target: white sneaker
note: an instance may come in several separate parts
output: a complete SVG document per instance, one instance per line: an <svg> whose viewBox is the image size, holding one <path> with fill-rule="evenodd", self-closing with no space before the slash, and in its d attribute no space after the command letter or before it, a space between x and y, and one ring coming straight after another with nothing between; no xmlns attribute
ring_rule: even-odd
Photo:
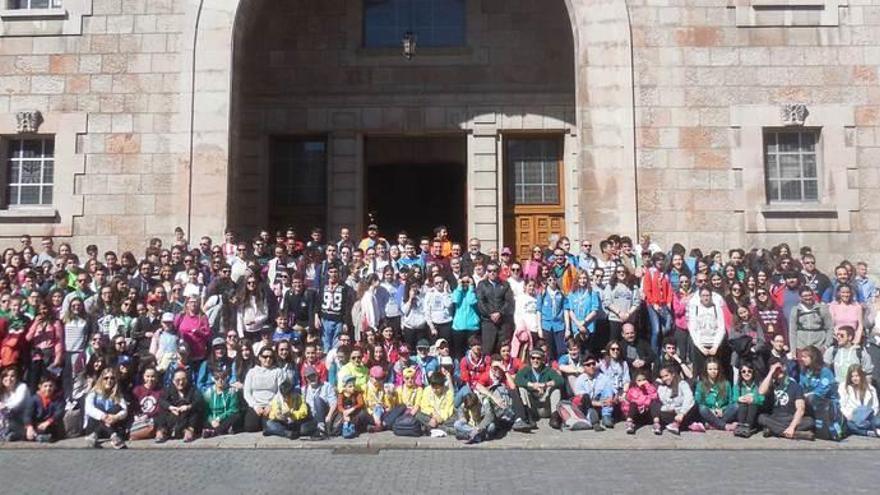
<svg viewBox="0 0 880 495"><path fill-rule="evenodd" d="M86 436L85 439L87 447L94 448L98 447L98 438L96 433L93 433Z"/></svg>

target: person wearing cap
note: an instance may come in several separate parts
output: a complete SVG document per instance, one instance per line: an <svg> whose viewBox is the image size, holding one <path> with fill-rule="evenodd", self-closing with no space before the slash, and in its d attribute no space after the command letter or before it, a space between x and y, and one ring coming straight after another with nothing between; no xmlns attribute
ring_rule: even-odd
<svg viewBox="0 0 880 495"><path fill-rule="evenodd" d="M213 386L214 375L216 371L221 370L231 373L233 360L227 356L225 340L221 337L215 337L211 343L211 349L207 359L200 365L196 381L196 386L199 391L204 392Z"/></svg>
<svg viewBox="0 0 880 495"><path fill-rule="evenodd" d="M396 386L397 403L407 408L407 412L411 415L415 415L418 411L418 407L423 391L422 384L415 382L419 371L417 367L411 366L403 369L401 373L402 383Z"/></svg>
<svg viewBox="0 0 880 495"><path fill-rule="evenodd" d="M401 344L395 353L397 358L392 365L390 372L392 376L391 382L397 387L403 386L404 380L404 372L408 369L412 369L416 384L420 387L423 386L425 381L420 368L411 357L411 353L409 347L405 344Z"/></svg>
<svg viewBox="0 0 880 495"><path fill-rule="evenodd" d="M582 371L575 381L573 393L574 398L573 403L581 408L588 420L596 431L601 431L606 428L613 428L614 424L613 417L615 406L617 402L617 394L612 382L605 374L600 372L597 358L588 352L584 357Z"/></svg>
<svg viewBox="0 0 880 495"><path fill-rule="evenodd" d="M551 367L546 365L546 356L544 351L540 349L535 349L530 352L530 363L518 371L514 380L524 405L528 411L529 419L533 422L539 418L549 418L557 409L564 383L562 376Z"/></svg>
<svg viewBox="0 0 880 495"><path fill-rule="evenodd" d="M369 369L369 378L364 390L365 410L371 419L371 423L367 428L367 432L380 431L383 429L383 417L397 405L396 399L397 399L393 384L385 382L386 374L385 370L381 366L375 365Z"/></svg>
<svg viewBox="0 0 880 495"><path fill-rule="evenodd" d="M315 367L307 364L303 369L304 384L303 389L304 399L309 409L310 417L315 423L314 439L326 439L330 432L327 425L333 425L333 418L336 412L337 396L335 388L329 383L323 380Z"/></svg>
<svg viewBox="0 0 880 495"><path fill-rule="evenodd" d="M419 367L423 378L427 381L427 377L430 377L439 367L439 363L436 356L429 354L430 350L430 342L426 339L420 339L416 345L416 354L413 358L414 364Z"/></svg>
<svg viewBox="0 0 880 495"><path fill-rule="evenodd" d="M342 386L341 390L337 395L336 411L338 414L334 420L333 431L336 434L344 433L350 429L356 434L363 431L366 425L369 421L369 417L364 410L364 402L363 393L356 388L356 377L352 376L347 376L342 382Z"/></svg>
<svg viewBox="0 0 880 495"><path fill-rule="evenodd" d="M179 346L180 338L177 328L174 323L174 314L167 312L162 314L160 328L153 335L150 347L150 352L155 358L157 364L156 366L159 371L164 372L170 364L178 359L177 350Z"/></svg>
<svg viewBox="0 0 880 495"><path fill-rule="evenodd" d="M303 435L307 435L311 433L307 424L309 413L307 405L297 387L288 380L284 380L280 385L278 391L270 401L268 417L263 428L263 436L277 436L292 439L296 439Z"/></svg>
<svg viewBox="0 0 880 495"><path fill-rule="evenodd" d="M512 319L515 307L513 293L509 285L498 278L499 264L490 262L486 269L487 277L478 284L476 291L478 303L478 310L481 316L481 329L482 351L490 355L497 351L497 346L500 340L510 339L512 332Z"/></svg>
<svg viewBox="0 0 880 495"><path fill-rule="evenodd" d="M448 384L447 376L440 372L433 372L428 379L429 387L422 392L418 405L419 409L414 418L427 429L441 429L447 433L454 434L455 411L454 406L454 394Z"/></svg>

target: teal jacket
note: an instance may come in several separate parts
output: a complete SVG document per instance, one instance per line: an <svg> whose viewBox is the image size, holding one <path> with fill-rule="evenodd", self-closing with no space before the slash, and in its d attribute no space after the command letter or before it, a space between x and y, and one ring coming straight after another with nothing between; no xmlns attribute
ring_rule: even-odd
<svg viewBox="0 0 880 495"><path fill-rule="evenodd" d="M451 296L455 309L452 325L453 330L462 331L472 331L480 329L480 317L477 308L478 301L474 288L471 284L466 291L462 290L461 286L456 287Z"/></svg>
<svg viewBox="0 0 880 495"><path fill-rule="evenodd" d="M750 385L743 383L741 380L740 383L733 387L733 392L732 403L737 404L740 397L743 397L751 395L753 398L753 404L760 406L764 404L765 396L758 392L758 384L754 383Z"/></svg>
<svg viewBox="0 0 880 495"><path fill-rule="evenodd" d="M695 403L699 406L703 406L712 409L722 409L733 403L733 391L729 381L715 384L706 390L702 383L698 382L695 387Z"/></svg>

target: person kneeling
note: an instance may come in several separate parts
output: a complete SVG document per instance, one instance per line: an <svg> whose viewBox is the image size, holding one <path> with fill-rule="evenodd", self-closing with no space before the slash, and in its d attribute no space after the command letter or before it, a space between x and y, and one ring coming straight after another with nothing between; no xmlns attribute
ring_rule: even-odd
<svg viewBox="0 0 880 495"><path fill-rule="evenodd" d="M279 387L279 391L272 399L269 406L268 419L263 430L263 436L277 436L292 439L297 439L302 435L311 433L303 430L309 417L309 412L305 401L299 392L295 390L290 381L283 381Z"/></svg>
<svg viewBox="0 0 880 495"><path fill-rule="evenodd" d="M202 410L201 398L189 381L189 375L184 369L179 369L173 373L172 387L165 391L160 400L160 414L157 422L155 443L163 443L169 438L182 438L184 442L188 443L195 440L195 436L200 430L204 414Z"/></svg>
<svg viewBox="0 0 880 495"><path fill-rule="evenodd" d="M799 384L787 376L780 361L776 358L771 358L769 362L770 366L767 375L762 382L758 392L763 395L773 391L773 402L771 414L759 414L757 423L764 428L764 437L774 436L795 439L814 440L814 435L812 431L814 424L814 419L806 415L806 403L802 389Z"/></svg>

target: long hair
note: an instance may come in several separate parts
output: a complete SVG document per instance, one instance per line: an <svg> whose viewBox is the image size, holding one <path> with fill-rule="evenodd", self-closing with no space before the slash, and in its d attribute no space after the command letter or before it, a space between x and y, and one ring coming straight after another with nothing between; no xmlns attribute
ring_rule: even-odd
<svg viewBox="0 0 880 495"><path fill-rule="evenodd" d="M712 356L707 359L703 368L700 372L699 385L704 395L709 393L712 386L718 386L718 397L722 402L727 398L729 385L724 374L724 372L720 362L716 357ZM715 364L718 368L718 375L716 379L712 380L708 375L708 366L711 364Z"/></svg>
<svg viewBox="0 0 880 495"><path fill-rule="evenodd" d="M678 391L681 380L682 380L680 370L677 364L670 363L665 365L661 368L661 371L665 370L667 373L671 374L673 378L672 382L669 386L671 392L670 397L675 399L678 395Z"/></svg>
<svg viewBox="0 0 880 495"><path fill-rule="evenodd" d="M104 397L111 399L116 402L123 400L119 388L119 378L118 373L115 368L108 367L102 370L98 378L92 386L92 391ZM108 387L104 385L104 377L112 377L116 379L112 387Z"/></svg>
<svg viewBox="0 0 880 495"><path fill-rule="evenodd" d="M806 369L812 373L812 374L818 376L824 366L822 357L821 353L816 346L811 345L801 350L801 353L805 353L809 355L811 359L810 365Z"/></svg>
<svg viewBox="0 0 880 495"><path fill-rule="evenodd" d="M852 387L857 394L860 401L863 401L866 393L867 393L869 384L865 371L860 364L853 364L848 369L845 381L847 387ZM860 378L859 385L854 385L851 378L853 373L858 374Z"/></svg>

